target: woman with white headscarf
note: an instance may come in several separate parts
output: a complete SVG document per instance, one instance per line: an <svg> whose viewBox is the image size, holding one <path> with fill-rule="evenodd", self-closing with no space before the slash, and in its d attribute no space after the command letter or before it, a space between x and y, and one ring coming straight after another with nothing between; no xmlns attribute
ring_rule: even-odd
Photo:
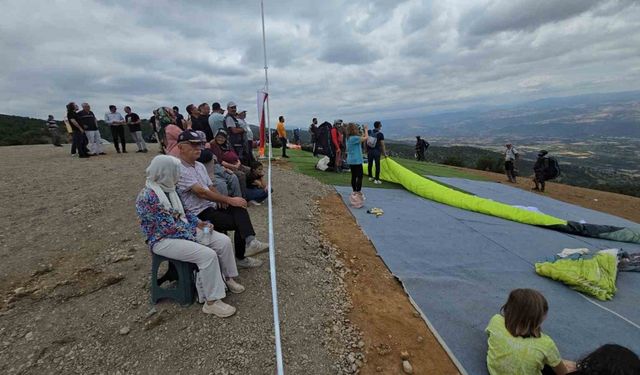
<svg viewBox="0 0 640 375"><path fill-rule="evenodd" d="M171 156L159 155L154 158L146 171L147 176L146 185L139 194L136 201L136 210L141 222L141 226L151 250L156 254L169 258L196 264L199 270L196 284L200 301L203 305L203 312L221 317L229 317L235 313L237 309L221 301L225 296L225 283L232 293L242 293L245 288L233 279L238 276L232 243L228 236L214 231L210 223L200 221L195 215L185 211L175 189L180 175L180 160Z"/></svg>

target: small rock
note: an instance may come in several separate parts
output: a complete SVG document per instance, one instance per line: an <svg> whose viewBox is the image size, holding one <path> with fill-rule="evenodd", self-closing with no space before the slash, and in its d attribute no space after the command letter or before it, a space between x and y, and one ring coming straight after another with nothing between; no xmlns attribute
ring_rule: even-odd
<svg viewBox="0 0 640 375"><path fill-rule="evenodd" d="M377 367L376 368L376 372L382 372L383 370L383 368L379 366Z"/></svg>
<svg viewBox="0 0 640 375"><path fill-rule="evenodd" d="M413 374L413 368L409 361L408 360L404 360L402 363L403 368L403 372L407 374Z"/></svg>
<svg viewBox="0 0 640 375"><path fill-rule="evenodd" d="M119 331L119 334L122 335L126 335L130 332L130 328L127 326L122 327Z"/></svg>
<svg viewBox="0 0 640 375"><path fill-rule="evenodd" d="M360 340L357 344L358 348L363 348L365 345L364 341Z"/></svg>
<svg viewBox="0 0 640 375"><path fill-rule="evenodd" d="M33 332L28 332L24 337L27 341L31 341L32 340L34 336Z"/></svg>
<svg viewBox="0 0 640 375"><path fill-rule="evenodd" d="M413 313L413 316L417 318L420 318L421 317L419 311L418 313L417 311Z"/></svg>
<svg viewBox="0 0 640 375"><path fill-rule="evenodd" d="M421 336L418 336L417 338L417 342L422 343L424 340L425 339Z"/></svg>
<svg viewBox="0 0 640 375"><path fill-rule="evenodd" d="M354 363L356 359L354 353L349 353L347 357L347 358L349 362L350 363Z"/></svg>
<svg viewBox="0 0 640 375"><path fill-rule="evenodd" d="M408 351L401 351L400 355L402 360L405 361L403 360L407 360L409 359L409 355Z"/></svg>

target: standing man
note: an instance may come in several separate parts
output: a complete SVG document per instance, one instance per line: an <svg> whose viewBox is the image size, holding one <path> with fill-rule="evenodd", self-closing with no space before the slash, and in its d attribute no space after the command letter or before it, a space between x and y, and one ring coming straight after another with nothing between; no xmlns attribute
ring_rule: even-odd
<svg viewBox="0 0 640 375"><path fill-rule="evenodd" d="M208 174L204 165L196 160L200 157L202 143L197 133L188 130L181 133L178 138L179 157L181 161L180 176L176 189L180 197L185 210L197 215L200 220L212 223L216 231L234 231L234 238L235 254L237 259L236 263L239 268L254 268L262 265L262 261L250 257L268 250L268 245L256 239L251 219L246 209L248 203L241 197L231 197L220 194L216 189Z"/></svg>
<svg viewBox="0 0 640 375"><path fill-rule="evenodd" d="M318 128L317 123L317 118L313 118L311 124L309 128L309 132L311 137L311 141L313 156L316 157L317 155L315 144L317 140L317 136L316 133Z"/></svg>
<svg viewBox="0 0 640 375"><path fill-rule="evenodd" d="M141 127L141 120L139 116L135 113L133 113L130 107L126 106L124 109L126 113L125 119L129 129L129 131L136 144L138 148L137 153L144 153L148 152L146 145L142 136Z"/></svg>
<svg viewBox="0 0 640 375"><path fill-rule="evenodd" d="M419 136L416 136L417 141L416 142L415 150L416 154L416 157L418 161L424 161L425 159L425 153L428 148L430 144Z"/></svg>
<svg viewBox="0 0 640 375"><path fill-rule="evenodd" d="M122 146L122 152L127 153L126 149L126 145L124 129L125 120L122 115L115 110L117 109L115 105L109 105L109 112L105 114L105 122L110 126L111 134L112 132L113 143L117 152L117 153L121 153L120 148L117 142L120 142Z"/></svg>
<svg viewBox="0 0 640 375"><path fill-rule="evenodd" d="M224 128L225 118L224 111L221 106L218 102L213 102L211 108L212 113L209 117L208 123L212 133L216 134L218 130Z"/></svg>
<svg viewBox="0 0 640 375"><path fill-rule="evenodd" d="M380 160L382 155L386 155L386 151L384 143L384 136L381 131L382 125L380 121L374 121L374 128L369 136L372 140L367 140L368 158L368 171L369 181L373 181L376 184L382 184L382 182L379 178L380 174ZM375 177L373 177L372 170L374 163L376 168Z"/></svg>
<svg viewBox="0 0 640 375"><path fill-rule="evenodd" d="M184 117L183 115L179 113L179 109L178 106L174 106L173 109L174 113L176 117L176 125L182 129L185 129L184 124L183 126Z"/></svg>
<svg viewBox="0 0 640 375"><path fill-rule="evenodd" d="M253 149L253 141L254 137L250 126L246 121L246 117L247 111L243 110L238 114L236 119L240 125L245 131L245 136L246 142L244 146L245 155L243 159L245 163L243 164L250 167L254 160Z"/></svg>
<svg viewBox="0 0 640 375"><path fill-rule="evenodd" d="M50 135L52 139L52 144L57 147L62 147L60 140L60 134L59 134L57 122L55 120L53 115L48 115L48 119L46 123L47 128Z"/></svg>
<svg viewBox="0 0 640 375"><path fill-rule="evenodd" d="M74 155L76 150L78 154L79 158L89 158L89 153L87 147L86 137L84 127L79 123L78 112L78 106L73 102L69 102L66 107L67 111L67 119L72 129L73 134L73 138L71 154Z"/></svg>
<svg viewBox="0 0 640 375"><path fill-rule="evenodd" d="M279 121L277 124L277 131L279 139L282 145L282 157L285 158L290 158L286 155L287 143L287 135L285 127L285 120L283 116L279 116Z"/></svg>
<svg viewBox="0 0 640 375"><path fill-rule="evenodd" d="M86 135L88 140L88 145L89 151L91 156L101 155L105 155L102 148L101 140L101 136L98 129L97 120L88 103L82 103L82 110L78 114L79 123L83 126Z"/></svg>
<svg viewBox="0 0 640 375"><path fill-rule="evenodd" d="M189 114L191 123L191 128L196 131L201 131L205 133L207 142L210 142L213 138L213 134L212 134L208 124L208 118L202 115L200 111L200 108L206 109L201 105L197 108L194 104L190 104L187 108L187 113Z"/></svg>
<svg viewBox="0 0 640 375"><path fill-rule="evenodd" d="M515 164L516 160L519 158L519 154L517 150L513 146L510 142L505 145L506 148L505 153L505 163L504 165L506 174L509 182L516 183L516 179Z"/></svg>
<svg viewBox="0 0 640 375"><path fill-rule="evenodd" d="M232 101L227 104L227 114L224 119L224 127L229 136L229 141L232 147L244 163L246 141L245 132L237 118L237 106L235 102Z"/></svg>
<svg viewBox="0 0 640 375"><path fill-rule="evenodd" d="M207 142L209 142L213 139L214 135L210 128L209 123L209 119L211 111L208 103L201 103L198 107L199 114L201 119L201 127L206 136Z"/></svg>

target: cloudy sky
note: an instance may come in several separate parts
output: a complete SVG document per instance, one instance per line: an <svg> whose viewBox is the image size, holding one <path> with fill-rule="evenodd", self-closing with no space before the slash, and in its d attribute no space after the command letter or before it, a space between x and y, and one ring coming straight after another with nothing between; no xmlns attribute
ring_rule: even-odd
<svg viewBox="0 0 640 375"><path fill-rule="evenodd" d="M422 1L379 0L277 0L265 0L272 119L280 113L286 116L290 125L305 126L310 118L362 120L408 117L431 112L481 105L497 105L546 97L598 92L633 90L640 88L640 0L460 0ZM48 1L0 0L0 113L44 118L49 112L61 119L67 101L88 101L101 117L108 104L130 105L144 118L159 105L179 105L182 111L188 103L235 101L249 112L250 120L256 123L256 91L265 85L259 0L199 0L179 1L157 0Z"/></svg>

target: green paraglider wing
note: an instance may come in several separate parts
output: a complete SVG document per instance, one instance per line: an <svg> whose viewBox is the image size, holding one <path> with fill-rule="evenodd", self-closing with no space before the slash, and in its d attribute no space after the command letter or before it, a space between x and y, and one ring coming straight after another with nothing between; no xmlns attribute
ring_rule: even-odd
<svg viewBox="0 0 640 375"><path fill-rule="evenodd" d="M617 261L617 257L609 253L598 252L594 257L587 259L562 259L551 262L536 263L535 267L537 274L562 282L576 290L593 296L600 300L607 300L612 299L616 292Z"/></svg>
<svg viewBox="0 0 640 375"><path fill-rule="evenodd" d="M510 205L479 197L453 189L414 173L388 157L381 161L381 171L380 176L383 180L399 184L408 190L424 198L455 207L506 219L512 221L549 228L571 234L624 242L640 243L640 231L636 229L610 226L604 225L586 224L563 220L552 216L515 207Z"/></svg>

